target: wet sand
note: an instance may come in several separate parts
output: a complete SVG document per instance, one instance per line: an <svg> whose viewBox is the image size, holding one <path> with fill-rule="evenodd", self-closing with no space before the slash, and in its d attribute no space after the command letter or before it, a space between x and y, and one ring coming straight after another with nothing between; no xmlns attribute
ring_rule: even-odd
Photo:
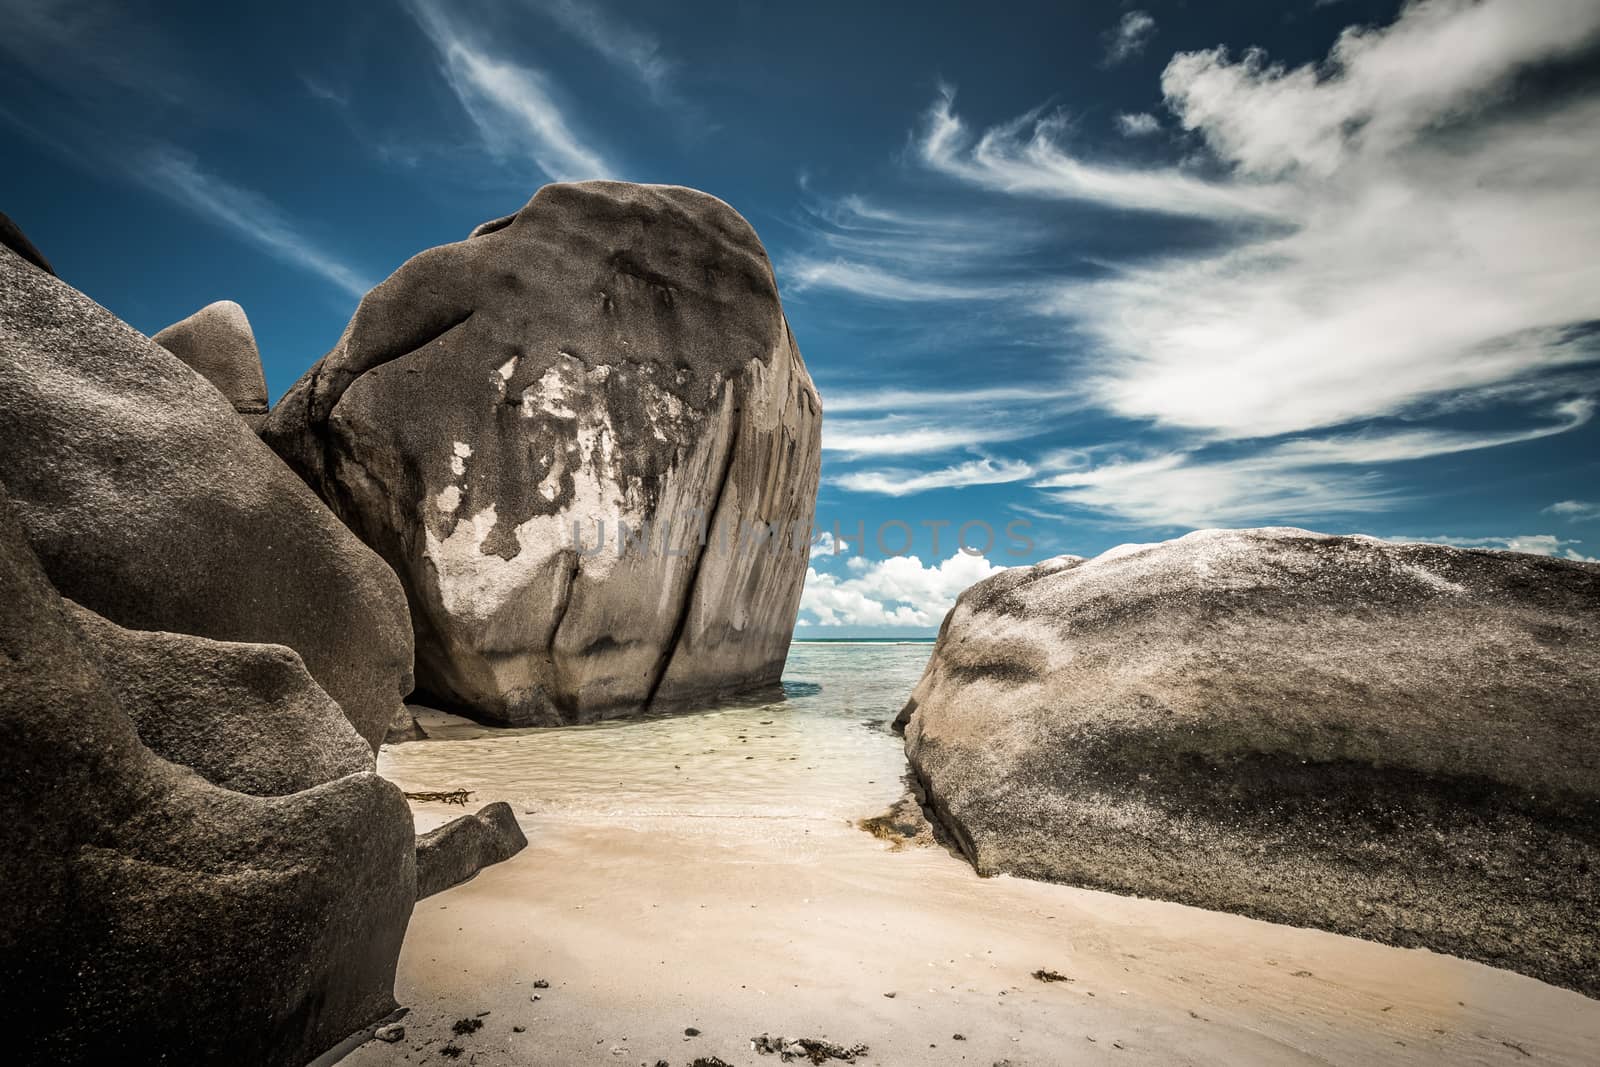
<svg viewBox="0 0 1600 1067"><path fill-rule="evenodd" d="M410 1010L403 1042L361 1046L344 1063L684 1064L713 1055L732 1065L778 1064L750 1047L761 1033L869 1046L861 1064L1268 1063L1593 1063L1600 1044L1600 1002L1464 960L1173 905L1002 877L984 880L939 847L896 847L854 825L902 796L900 742L869 714L912 668L909 656L862 677L782 704L663 720L552 731L491 731L433 716L430 740L384 750L381 769L408 790L473 788L473 806L504 798L514 805L531 844L521 855L417 906L401 959L396 995ZM462 810L435 803L415 805L421 831ZM483 1014L477 1031L457 1037L451 1024ZM1044 983L1031 976L1041 969L1070 980Z"/></svg>

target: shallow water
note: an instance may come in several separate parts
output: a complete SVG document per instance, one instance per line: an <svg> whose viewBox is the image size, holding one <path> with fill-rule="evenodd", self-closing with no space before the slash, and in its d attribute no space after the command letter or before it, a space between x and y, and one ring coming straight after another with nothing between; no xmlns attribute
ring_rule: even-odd
<svg viewBox="0 0 1600 1067"><path fill-rule="evenodd" d="M905 765L902 742L888 727L911 692L933 648L931 642L795 642L784 673L784 698L765 702L727 705L663 718L616 721L564 728L488 729L455 725L431 732L442 741L385 747L380 760L381 772L413 790L475 790L474 802L504 797L521 813L622 817L686 816L708 818L854 819L877 813L900 796Z"/></svg>

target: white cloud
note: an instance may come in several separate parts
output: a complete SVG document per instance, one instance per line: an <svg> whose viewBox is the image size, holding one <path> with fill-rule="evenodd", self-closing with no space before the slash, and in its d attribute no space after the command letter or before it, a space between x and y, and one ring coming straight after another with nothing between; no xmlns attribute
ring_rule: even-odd
<svg viewBox="0 0 1600 1067"><path fill-rule="evenodd" d="M816 535L809 549L809 558L813 559L825 555L838 555L845 554L849 549L849 543L842 538L836 538L830 531L824 531Z"/></svg>
<svg viewBox="0 0 1600 1067"><path fill-rule="evenodd" d="M991 213L980 219L886 207L852 194L834 199L817 199L806 204L800 226L811 248L785 257L778 266L786 291L828 289L886 301L934 301L995 300L1040 295L1036 287L1004 281L1038 242L1039 226L1028 227Z"/></svg>
<svg viewBox="0 0 1600 1067"><path fill-rule="evenodd" d="M943 282L927 277L906 277L874 265L837 258L829 260L796 254L783 260L780 271L787 291L796 293L814 289L841 291L872 299L900 302L985 300L1005 298L1016 294L1012 290L999 286Z"/></svg>
<svg viewBox="0 0 1600 1067"><path fill-rule="evenodd" d="M822 448L826 452L839 452L857 456L901 456L930 454L989 443L1021 439L1039 432L1039 426L1026 419L957 422L946 418L920 419L892 415L873 419L824 419Z"/></svg>
<svg viewBox="0 0 1600 1067"><path fill-rule="evenodd" d="M136 173L146 185L198 215L233 232L285 262L319 275L355 297L364 296L375 283L319 246L297 228L277 206L257 192L233 184L202 170L192 155L170 148L154 149L140 161Z"/></svg>
<svg viewBox="0 0 1600 1067"><path fill-rule="evenodd" d="M928 167L978 187L1014 195L1095 202L1124 209L1214 217L1264 217L1280 211L1278 191L1264 184L1210 182L1174 168L1137 168L1090 162L1074 156L1062 143L1068 126L1063 115L1032 112L973 137L953 110L954 90L944 87L927 114L915 149Z"/></svg>
<svg viewBox="0 0 1600 1067"><path fill-rule="evenodd" d="M1271 520L1308 522L1325 515L1377 512L1392 505L1391 495L1373 474L1325 471L1312 475L1302 468L1281 466L1267 457L1206 461L1181 451L1139 459L1121 459L1083 470L1059 473L1037 483L1053 500L1141 525L1195 528L1254 525Z"/></svg>
<svg viewBox="0 0 1600 1067"><path fill-rule="evenodd" d="M653 35L623 22L613 13L581 0L536 0L536 6L565 30L603 57L639 80L659 100L667 97L669 82L676 66L663 52L659 42Z"/></svg>
<svg viewBox="0 0 1600 1067"><path fill-rule="evenodd" d="M1543 509L1544 512L1566 518L1570 521L1587 521L1600 519L1600 503L1572 500L1564 500L1551 505Z"/></svg>
<svg viewBox="0 0 1600 1067"><path fill-rule="evenodd" d="M552 180L567 181L608 177L616 173L613 167L575 131L556 102L547 76L541 71L490 54L466 27L451 17L460 10L431 0L410 0L409 9L438 54L441 72L462 106L477 127L487 148L499 156L518 154L530 159Z"/></svg>
<svg viewBox="0 0 1600 1067"><path fill-rule="evenodd" d="M1078 392L1052 384L1041 384L1033 387L990 387L965 390L926 390L884 389L864 390L830 389L826 392L827 411L830 417L840 414L868 412L891 412L963 409L995 404L1020 404L1049 403L1053 412L1059 414L1063 409L1062 402L1077 399Z"/></svg>
<svg viewBox="0 0 1600 1067"><path fill-rule="evenodd" d="M887 626L924 628L938 626L961 592L971 585L1005 568L989 562L986 558L958 551L944 562L925 567L917 556L904 556L869 562L858 556L849 561L855 576L843 578L809 569L800 605L801 625L881 627Z"/></svg>
<svg viewBox="0 0 1600 1067"><path fill-rule="evenodd" d="M1104 281L1063 286L1058 305L1097 345L1105 360L1090 386L1100 402L1116 414L1221 437L1253 437L1316 428L1404 410L1423 402L1595 358L1594 344L1568 328L1600 316L1600 185L1593 177L1600 169L1600 97L1592 89L1529 108L1492 107L1510 94L1514 77L1538 62L1564 58L1600 38L1600 6L1581 0L1529 5L1512 0L1411 3L1390 28L1346 31L1323 66L1284 69L1255 52L1234 63L1220 50L1174 56L1162 80L1170 108L1236 175L1225 189L1271 192L1293 228L1203 258L1186 258L1130 269Z"/></svg>
<svg viewBox="0 0 1600 1067"><path fill-rule="evenodd" d="M1516 97L1527 71L1576 56L1600 41L1600 5L1584 0L1529 5L1518 0L1413 0L1390 26L1345 30L1323 63L1286 69L1255 49L1234 60L1222 48L1174 55L1161 80L1168 108L1205 146L1210 158L1195 167L1135 167L1086 158L1069 145L1064 117L1034 112L974 135L954 112L952 90L944 89L926 116L915 146L927 166L966 183L1012 196L1080 199L1113 208L1204 216L1233 226L1234 241L1220 250L1124 267L1099 280L1062 282L1049 306L1069 320L1079 343L1094 353L1094 374L1082 382L1091 401L1116 415L1186 432L1203 440L1267 437L1339 425L1512 388L1595 361L1600 343L1578 327L1600 316L1600 189L1600 96L1591 83L1570 80L1534 99Z"/></svg>
<svg viewBox="0 0 1600 1067"><path fill-rule="evenodd" d="M1123 135L1130 137L1141 137L1150 135L1159 131L1161 127L1160 120L1154 115L1147 113L1122 113L1117 116L1118 128Z"/></svg>
<svg viewBox="0 0 1600 1067"><path fill-rule="evenodd" d="M1178 451L1133 458L1117 457L1098 465L1088 455L1065 453L1041 461L1047 467L1053 458L1066 468L1033 483L1055 501L1144 525L1192 527L1259 524L1270 521L1313 522L1323 516L1373 513L1393 507L1398 499L1370 467L1523 442L1565 432L1587 423L1594 413L1594 405L1586 399L1557 406L1554 422L1522 431L1478 434L1424 429L1288 438L1243 456L1213 458L1203 450Z"/></svg>
<svg viewBox="0 0 1600 1067"><path fill-rule="evenodd" d="M1148 13L1138 10L1125 12L1116 27L1105 35L1105 62L1108 66L1120 63L1142 52L1155 33L1157 23Z"/></svg>
<svg viewBox="0 0 1600 1067"><path fill-rule="evenodd" d="M1015 482L1032 476L1035 470L1029 463L1007 460L996 461L987 457L928 472L920 472L897 469L851 472L834 479L836 485L850 491L895 496L909 495L936 489Z"/></svg>
<svg viewBox="0 0 1600 1067"><path fill-rule="evenodd" d="M1530 66L1579 54L1600 34L1600 9L1590 0L1547 0L1531 5L1522 0L1412 0L1388 28L1353 26L1342 33L1323 64L1290 69L1271 64L1266 53L1254 48L1233 62L1224 48L1174 55L1161 80L1169 105L1185 127L1201 134L1221 158L1234 163L1240 172L1270 176L1301 170L1327 178L1359 160L1380 160L1393 151L1411 148L1428 129L1474 115L1509 94L1509 79Z"/></svg>
<svg viewBox="0 0 1600 1067"><path fill-rule="evenodd" d="M1270 455L1286 465L1313 466L1328 464L1364 464L1396 462L1503 446L1559 435L1587 424L1594 416L1596 405L1594 400L1584 397L1563 402L1554 407L1555 422L1525 430L1496 433L1470 433L1427 428L1399 431L1354 433L1317 438L1303 437L1288 440L1270 450Z"/></svg>

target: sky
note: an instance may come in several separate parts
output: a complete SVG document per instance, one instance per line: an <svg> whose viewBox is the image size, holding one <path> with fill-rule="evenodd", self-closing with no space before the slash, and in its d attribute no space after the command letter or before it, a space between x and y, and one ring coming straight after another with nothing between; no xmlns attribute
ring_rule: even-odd
<svg viewBox="0 0 1600 1067"><path fill-rule="evenodd" d="M1170 538L1199 527L1276 525L1595 559L1600 552L1600 3L1595 0L1275 0L1259 3L634 3L603 0L386 0L217 4L0 0L0 202L67 280L147 334L217 299L237 299L252 320L274 399L335 343L362 294L415 253L515 210L547 181L605 178L688 185L719 195L751 220L773 260L785 309L826 409L818 526L831 534L813 554L797 634L818 637L931 634L959 591L999 567Z"/></svg>

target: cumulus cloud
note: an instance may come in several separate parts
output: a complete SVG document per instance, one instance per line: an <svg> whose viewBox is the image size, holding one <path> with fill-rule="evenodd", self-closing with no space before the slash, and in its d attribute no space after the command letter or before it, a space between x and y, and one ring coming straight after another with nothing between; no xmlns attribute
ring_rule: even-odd
<svg viewBox="0 0 1600 1067"><path fill-rule="evenodd" d="M849 549L849 543L842 538L836 538L831 532L825 531L817 535L809 549L809 558L815 559L820 556L845 554Z"/></svg>
<svg viewBox="0 0 1600 1067"><path fill-rule="evenodd" d="M1156 31L1156 23L1153 17L1141 10L1133 10L1125 13L1114 28L1105 35L1105 64L1109 66L1120 63L1137 55L1144 50Z"/></svg>
<svg viewBox="0 0 1600 1067"><path fill-rule="evenodd" d="M809 568L800 604L800 625L923 628L937 626L953 605L958 595L970 585L1004 569L983 557L958 552L942 562L925 566L917 556L904 556L875 561L853 556L850 562L852 575L844 578Z"/></svg>

